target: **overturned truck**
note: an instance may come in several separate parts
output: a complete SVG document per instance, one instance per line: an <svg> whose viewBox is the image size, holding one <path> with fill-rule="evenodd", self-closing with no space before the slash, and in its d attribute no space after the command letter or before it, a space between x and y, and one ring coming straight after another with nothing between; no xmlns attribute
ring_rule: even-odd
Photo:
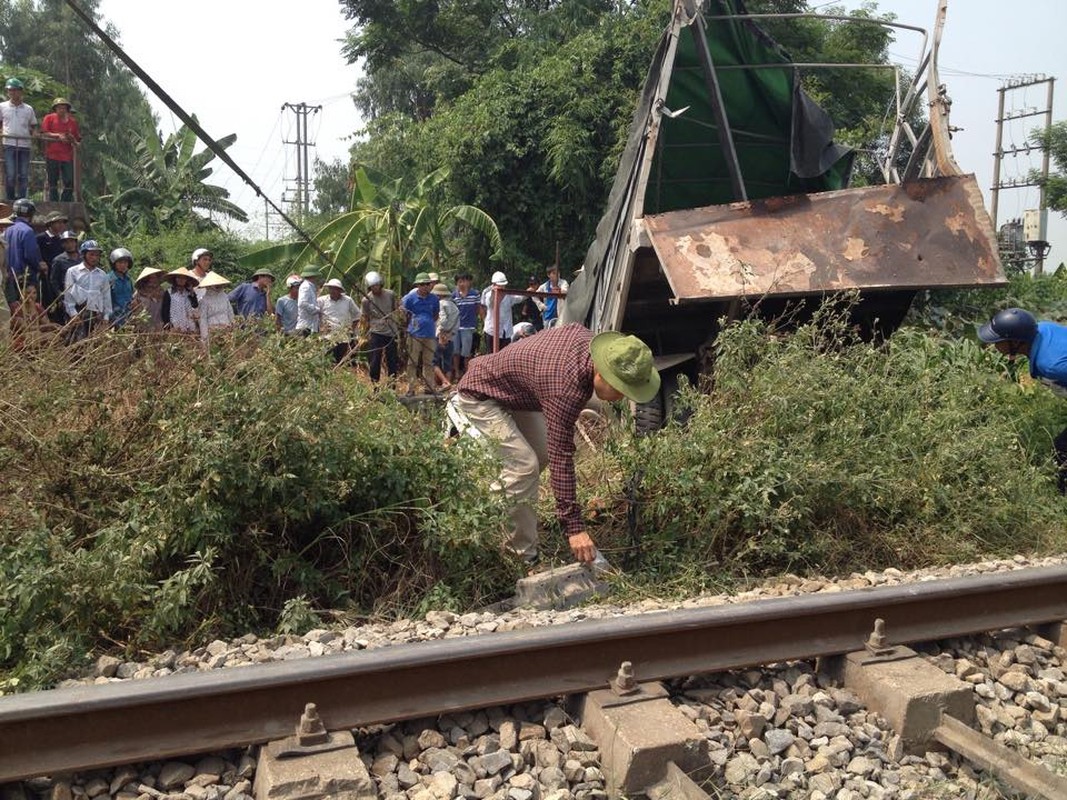
<svg viewBox="0 0 1067 800"><path fill-rule="evenodd" d="M922 36L920 65L909 86L896 85L894 128L880 162L883 184L849 189L855 152L833 141L833 121L802 89L798 70L823 66L794 63L759 25L764 17L802 18L811 14L748 14L742 0L676 0L671 23L661 39L640 98L604 216L568 296L565 319L584 323L596 331L619 330L635 334L650 345L664 377L662 396L639 410L639 425L654 428L668 412L678 374L694 378L709 367L710 349L722 321L754 313L771 318L802 318L829 294L855 289L860 299L853 312L860 330L872 335L889 333L901 323L917 291L930 288L991 287L1005 283L993 229L974 176L963 174L952 157L948 121L949 99L937 73L937 52L948 4L939 0L933 35L913 26L863 18L861 22L909 30ZM926 101L928 113L922 127L909 125L914 107Z"/></svg>

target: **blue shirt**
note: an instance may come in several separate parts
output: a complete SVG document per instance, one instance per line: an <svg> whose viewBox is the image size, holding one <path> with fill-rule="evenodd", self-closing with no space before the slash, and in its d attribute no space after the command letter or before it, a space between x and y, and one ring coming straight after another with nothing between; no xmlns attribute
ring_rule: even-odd
<svg viewBox="0 0 1067 800"><path fill-rule="evenodd" d="M229 293L228 297L230 302L233 306L237 315L245 317L263 317L267 312L267 293L261 290L252 281L241 284Z"/></svg>
<svg viewBox="0 0 1067 800"><path fill-rule="evenodd" d="M480 302L480 292L472 288L470 288L465 296L461 296L458 289L453 291L452 296L452 300L459 310L460 315L459 320L459 329L475 329L477 324L477 313Z"/></svg>
<svg viewBox="0 0 1067 800"><path fill-rule="evenodd" d="M109 279L111 286L111 294L114 324L117 328L124 323L129 315L134 292L134 284L128 273L121 274L113 270L109 275Z"/></svg>
<svg viewBox="0 0 1067 800"><path fill-rule="evenodd" d="M285 294L277 300L275 304L275 313L281 325L283 332L287 333L295 330L297 319L297 300Z"/></svg>
<svg viewBox="0 0 1067 800"><path fill-rule="evenodd" d="M18 217L12 225L3 233L7 248L7 264L9 273L19 279L28 269L32 278L36 278L41 257L35 232L31 225L22 217Z"/></svg>
<svg viewBox="0 0 1067 800"><path fill-rule="evenodd" d="M1038 322L1038 332L1030 347L1029 360L1031 377L1047 379L1067 389L1067 326L1047 321Z"/></svg>
<svg viewBox="0 0 1067 800"><path fill-rule="evenodd" d="M424 297L420 297L417 289L413 289L402 299L401 306L410 313L410 319L407 329L408 333L417 338L436 338L436 321L440 308L440 301L438 297L431 293Z"/></svg>

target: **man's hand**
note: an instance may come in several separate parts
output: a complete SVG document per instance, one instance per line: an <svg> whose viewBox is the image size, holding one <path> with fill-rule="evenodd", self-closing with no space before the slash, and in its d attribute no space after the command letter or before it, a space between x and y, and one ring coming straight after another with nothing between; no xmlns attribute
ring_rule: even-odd
<svg viewBox="0 0 1067 800"><path fill-rule="evenodd" d="M584 531L569 535L569 544L576 560L582 563L590 563L595 559L597 551L596 547L591 537Z"/></svg>

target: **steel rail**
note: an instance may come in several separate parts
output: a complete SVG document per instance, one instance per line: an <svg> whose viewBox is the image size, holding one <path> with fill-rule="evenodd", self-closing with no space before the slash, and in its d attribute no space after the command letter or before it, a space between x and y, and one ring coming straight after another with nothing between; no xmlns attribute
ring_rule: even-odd
<svg viewBox="0 0 1067 800"><path fill-rule="evenodd" d="M245 745L289 735L306 702L315 702L328 728L335 730L604 688L622 660L632 661L639 680L666 679L780 661L831 655L859 649L876 618L884 618L891 643L908 643L1067 619L1067 567L1051 567L999 574L655 613L474 637L461 637L302 660L44 692L0 698L0 782Z"/></svg>

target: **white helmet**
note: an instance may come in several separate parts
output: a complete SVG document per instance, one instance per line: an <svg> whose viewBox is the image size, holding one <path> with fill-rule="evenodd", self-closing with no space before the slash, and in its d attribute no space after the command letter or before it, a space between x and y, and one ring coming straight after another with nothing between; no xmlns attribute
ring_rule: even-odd
<svg viewBox="0 0 1067 800"><path fill-rule="evenodd" d="M376 271L369 271L364 278L365 285L369 288L378 285L382 285L384 282L383 277Z"/></svg>
<svg viewBox="0 0 1067 800"><path fill-rule="evenodd" d="M535 326L529 322L523 321L515 324L513 331L512 342L516 342L522 339L533 335L537 332Z"/></svg>
<svg viewBox="0 0 1067 800"><path fill-rule="evenodd" d="M497 271L493 273L491 280L491 284L499 286L505 286L508 284L508 280L505 274L501 271Z"/></svg>

